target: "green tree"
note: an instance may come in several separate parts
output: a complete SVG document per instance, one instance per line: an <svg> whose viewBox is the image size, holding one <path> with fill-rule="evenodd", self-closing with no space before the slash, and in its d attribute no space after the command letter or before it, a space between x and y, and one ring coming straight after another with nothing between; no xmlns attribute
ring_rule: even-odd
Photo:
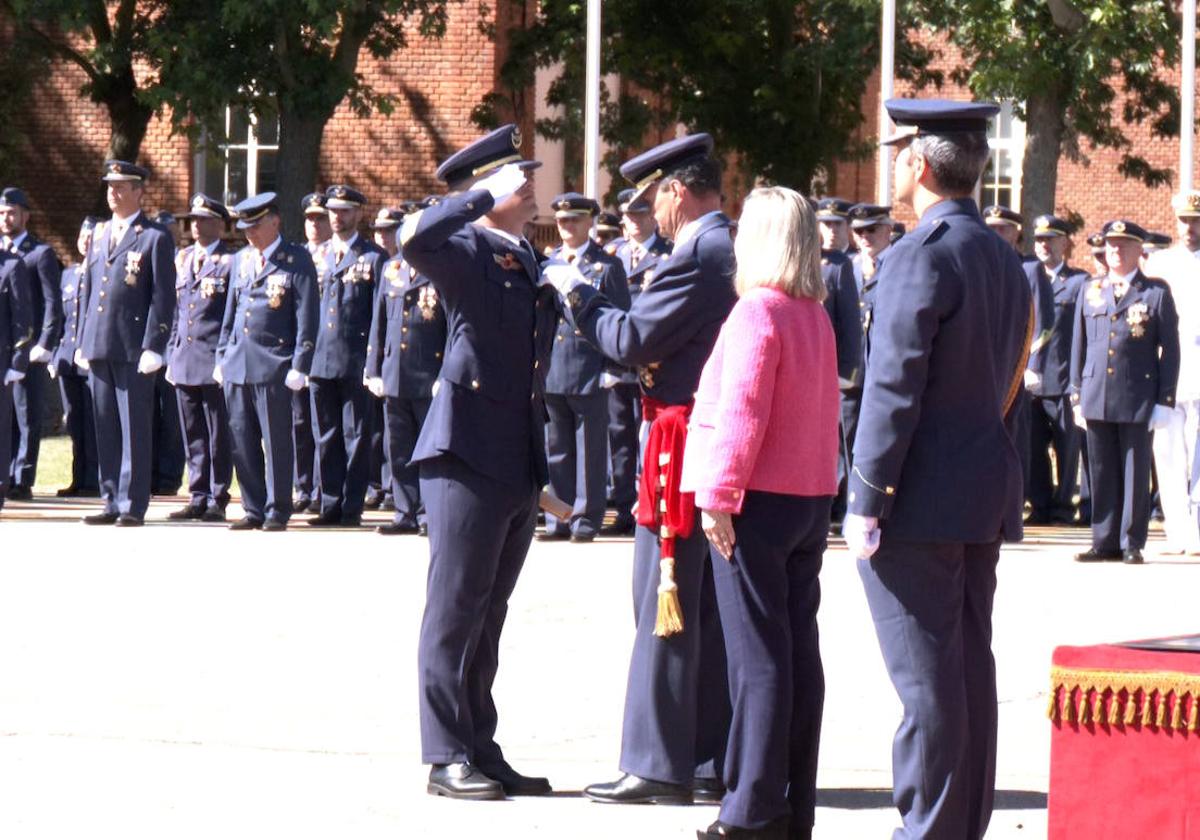
<svg viewBox="0 0 1200 840"><path fill-rule="evenodd" d="M1181 29L1173 0L912 0L903 11L906 22L942 32L962 51L963 62L950 76L980 97L1014 100L1015 110L1026 122L1026 145L1022 171L1021 207L1027 221L1042 213L1054 212L1059 159L1085 160L1084 141L1121 152L1120 172L1154 187L1171 182L1172 170L1153 167L1134 147L1126 131L1130 126L1147 122L1154 137L1179 136L1179 93L1164 77L1161 69L1178 65Z"/></svg>

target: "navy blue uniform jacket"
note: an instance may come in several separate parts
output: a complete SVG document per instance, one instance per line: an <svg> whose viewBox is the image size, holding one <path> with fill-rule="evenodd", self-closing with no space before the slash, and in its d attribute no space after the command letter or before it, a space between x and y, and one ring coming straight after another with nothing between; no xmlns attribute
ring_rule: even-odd
<svg viewBox="0 0 1200 840"><path fill-rule="evenodd" d="M1036 334L1028 367L1042 377L1041 384L1029 390L1036 396L1054 397L1068 394L1070 380L1070 361L1076 315L1076 305L1081 289L1090 277L1086 272L1065 265L1052 281L1041 262L1033 262L1024 266L1032 288L1041 290L1043 312L1039 312L1039 327L1046 332L1039 347Z"/></svg>
<svg viewBox="0 0 1200 840"><path fill-rule="evenodd" d="M388 254L359 234L338 265L333 265L335 245L331 244L326 250L324 259L316 266L320 283L320 312L318 336L310 374L319 378L344 378L361 379L366 363L367 348L377 286Z"/></svg>
<svg viewBox="0 0 1200 840"><path fill-rule="evenodd" d="M385 262L382 280L377 294L367 353L366 376L382 378L386 396L409 399L429 399L442 364L447 334L447 320L437 290L428 278L418 273L398 255Z"/></svg>
<svg viewBox="0 0 1200 840"><path fill-rule="evenodd" d="M4 252L0 255L0 380L9 369L24 372L28 367L28 357L35 331L34 313L31 301L30 281L24 263L12 253Z"/></svg>
<svg viewBox="0 0 1200 840"><path fill-rule="evenodd" d="M595 394L601 390L600 379L604 370L619 376L621 368L605 358L602 352L592 345L564 311L558 322L546 384L547 393L578 396ZM607 254L591 240L576 258L575 264L594 289L601 291L613 304L627 310L631 304L625 272L618 258ZM551 255L556 259L560 258L563 249L559 248Z"/></svg>
<svg viewBox="0 0 1200 840"><path fill-rule="evenodd" d="M194 386L214 384L212 374L225 311L234 257L234 249L221 241L205 259L199 271L195 272L194 247L180 250L176 263L176 287L177 307L169 347L170 353L168 361L173 379L177 385Z"/></svg>

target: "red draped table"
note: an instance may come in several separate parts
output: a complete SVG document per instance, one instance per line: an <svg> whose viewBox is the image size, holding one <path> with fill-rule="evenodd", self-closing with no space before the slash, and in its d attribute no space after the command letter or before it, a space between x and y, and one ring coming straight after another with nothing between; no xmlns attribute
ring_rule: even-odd
<svg viewBox="0 0 1200 840"><path fill-rule="evenodd" d="M1049 709L1052 727L1050 785L1048 802L1049 839L1058 840L1200 840L1200 637L1192 636L1123 645L1056 648L1053 657Z"/></svg>

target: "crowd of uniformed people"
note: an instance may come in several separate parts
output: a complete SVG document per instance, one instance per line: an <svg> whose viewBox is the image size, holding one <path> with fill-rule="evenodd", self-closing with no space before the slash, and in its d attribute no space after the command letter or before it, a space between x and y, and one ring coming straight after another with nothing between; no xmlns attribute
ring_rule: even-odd
<svg viewBox="0 0 1200 840"><path fill-rule="evenodd" d="M88 525L141 526L152 494L180 483L158 452L177 438L186 454L188 503L167 518L223 523L236 475L243 513L231 530L283 530L297 511L314 527L357 527L366 508L395 509L382 534L427 534L431 558L419 656L421 742L432 793L470 800L549 793L549 780L517 773L494 740L498 714L491 697L506 609L541 514L540 540L592 541L598 534L634 535L634 636L618 780L590 786L585 795L603 803L723 801L721 816L701 837L810 837L823 686L816 640L817 574L831 521L858 560L885 660L905 707L893 762L904 837L982 837L991 808L996 720L989 617L1000 541L1020 538L1021 523L1091 524L1094 544L1076 560L1141 562L1153 505L1160 501L1170 551L1200 553L1192 491L1200 402L1200 191L1175 197L1179 244L1118 217L1090 237L1087 268L1071 264L1072 224L1048 214L1026 232L1020 214L971 199L986 156L987 104L894 100L897 196L919 219L908 233L885 206L762 188L747 197L740 225L722 214L722 170L707 134L685 135L627 161L618 214L573 191L552 202L560 246L539 253L527 237L538 209L518 130L506 125L453 154L436 170L446 194L379 209L363 233L369 197L346 183L304 197L305 243L284 241L276 195L261 193L231 207L198 193L184 215L189 244L175 245L176 218L142 211L147 169L110 160L102 173L112 217L85 219L69 266L27 230L31 204L19 187L0 192L0 503L30 499L49 379L57 380L73 448L69 495L100 498Z"/></svg>

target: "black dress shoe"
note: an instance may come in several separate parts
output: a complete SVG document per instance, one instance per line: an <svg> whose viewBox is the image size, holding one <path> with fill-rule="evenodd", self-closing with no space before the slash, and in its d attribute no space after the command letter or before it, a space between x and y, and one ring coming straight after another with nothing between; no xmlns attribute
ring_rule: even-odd
<svg viewBox="0 0 1200 840"><path fill-rule="evenodd" d="M92 525L110 525L116 523L119 517L117 513L102 512L96 514L86 515L81 519L85 524Z"/></svg>
<svg viewBox="0 0 1200 840"><path fill-rule="evenodd" d="M342 516L337 524L341 527L359 527L362 523L361 516Z"/></svg>
<svg viewBox="0 0 1200 840"><path fill-rule="evenodd" d="M312 502L311 497L304 495L295 498L293 502L293 510L302 513L307 511Z"/></svg>
<svg viewBox="0 0 1200 840"><path fill-rule="evenodd" d="M342 521L340 512L331 512L329 513L322 513L308 519L307 524L313 527L336 527L340 526Z"/></svg>
<svg viewBox="0 0 1200 840"><path fill-rule="evenodd" d="M618 519L610 525L606 525L602 526L599 533L603 536L628 536L634 534L636 523L632 518L627 520Z"/></svg>
<svg viewBox="0 0 1200 840"><path fill-rule="evenodd" d="M570 541L573 543L588 543L593 542L595 538L595 534L589 533L575 533L570 536Z"/></svg>
<svg viewBox="0 0 1200 840"><path fill-rule="evenodd" d="M319 498L314 498L309 503L306 508L302 509L298 507L295 509L299 512L306 512L318 514L321 512L321 504Z"/></svg>
<svg viewBox="0 0 1200 840"><path fill-rule="evenodd" d="M167 515L168 520L178 521L183 520L199 520L203 518L206 512L206 506L198 504L190 504L179 510L171 512Z"/></svg>
<svg viewBox="0 0 1200 840"><path fill-rule="evenodd" d="M614 782L591 785L584 789L584 795L594 801L612 804L660 804L683 805L693 803L692 789L687 785L674 784L644 779L630 774L626 774Z"/></svg>
<svg viewBox="0 0 1200 840"><path fill-rule="evenodd" d="M1138 549L1130 549L1123 552L1122 562L1129 565L1138 565L1144 563L1142 552Z"/></svg>
<svg viewBox="0 0 1200 840"><path fill-rule="evenodd" d="M229 524L229 530L235 531L252 530L263 528L263 522L258 519L246 516Z"/></svg>
<svg viewBox="0 0 1200 840"><path fill-rule="evenodd" d="M416 534L420 531L417 525L410 523L401 523L392 522L376 526L375 531L380 534L387 535L407 535Z"/></svg>
<svg viewBox="0 0 1200 840"><path fill-rule="evenodd" d="M382 491L372 491L367 494L364 501L364 508L373 510L378 509L382 504L384 496Z"/></svg>
<svg viewBox="0 0 1200 840"><path fill-rule="evenodd" d="M200 519L205 522L222 522L226 521L226 516L224 508L220 507L208 507Z"/></svg>
<svg viewBox="0 0 1200 840"><path fill-rule="evenodd" d="M721 779L710 777L696 777L692 783L693 801L698 804L720 804L726 792L726 787Z"/></svg>
<svg viewBox="0 0 1200 840"><path fill-rule="evenodd" d="M547 542L566 541L570 539L570 532L560 531L544 532L535 535L538 542Z"/></svg>
<svg viewBox="0 0 1200 840"><path fill-rule="evenodd" d="M781 817L761 828L756 829L744 828L730 825L717 820L704 831L697 831L697 840L720 840L724 837L728 840L789 840L796 835L789 835L789 825L790 819L786 817Z"/></svg>
<svg viewBox="0 0 1200 840"><path fill-rule="evenodd" d="M27 486L13 485L8 490L7 495L7 499L11 501L26 501L31 500L33 496L31 488Z"/></svg>
<svg viewBox="0 0 1200 840"><path fill-rule="evenodd" d="M466 800L488 800L503 799L505 795L502 785L467 762L432 766L430 771L427 792L433 795Z"/></svg>
<svg viewBox="0 0 1200 840"><path fill-rule="evenodd" d="M120 514L115 523L116 527L141 527L144 523L143 518L135 516L131 514Z"/></svg>
<svg viewBox="0 0 1200 840"><path fill-rule="evenodd" d="M262 530L265 532L277 532L287 530L287 523L276 519L267 519L262 525Z"/></svg>
<svg viewBox="0 0 1200 840"><path fill-rule="evenodd" d="M541 796L550 794L552 789L548 779L541 777L533 777L525 776L519 773L506 763L499 765L490 765L479 768L484 774L500 783L506 796Z"/></svg>
<svg viewBox="0 0 1200 840"><path fill-rule="evenodd" d="M77 495L78 488L73 485L56 490L55 496L59 498L73 497Z"/></svg>
<svg viewBox="0 0 1200 840"><path fill-rule="evenodd" d="M1088 549L1090 550L1075 555L1074 561L1083 563L1098 562L1115 561L1123 559L1120 551L1113 552L1099 551L1095 549Z"/></svg>
<svg viewBox="0 0 1200 840"><path fill-rule="evenodd" d="M100 490L96 487L87 487L85 488L78 488L74 494L76 498L100 498Z"/></svg>

